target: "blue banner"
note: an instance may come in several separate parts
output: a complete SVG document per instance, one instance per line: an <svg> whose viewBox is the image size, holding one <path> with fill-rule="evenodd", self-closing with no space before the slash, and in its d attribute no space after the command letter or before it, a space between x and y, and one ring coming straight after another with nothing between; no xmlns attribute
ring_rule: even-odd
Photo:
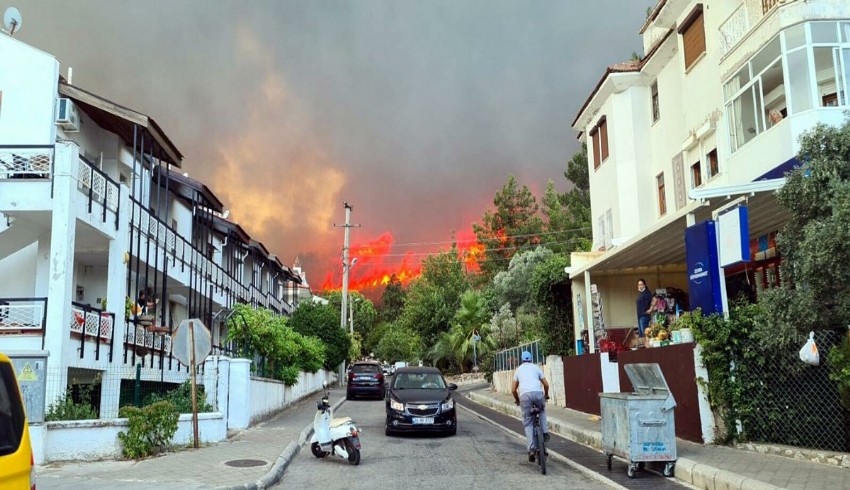
<svg viewBox="0 0 850 490"><path fill-rule="evenodd" d="M686 257L689 291L689 301L691 310L701 307L703 315L708 315L722 312L722 300L720 286L716 232L716 226L714 221L708 220L687 228L685 234Z"/></svg>

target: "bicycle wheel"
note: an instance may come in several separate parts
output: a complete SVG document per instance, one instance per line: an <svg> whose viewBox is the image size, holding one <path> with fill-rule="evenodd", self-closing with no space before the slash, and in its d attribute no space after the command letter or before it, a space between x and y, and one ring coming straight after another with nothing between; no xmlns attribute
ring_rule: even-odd
<svg viewBox="0 0 850 490"><path fill-rule="evenodd" d="M542 428L538 424L535 428L535 435L537 451L537 459L539 467L541 474L546 475L546 452L545 447L544 434Z"/></svg>

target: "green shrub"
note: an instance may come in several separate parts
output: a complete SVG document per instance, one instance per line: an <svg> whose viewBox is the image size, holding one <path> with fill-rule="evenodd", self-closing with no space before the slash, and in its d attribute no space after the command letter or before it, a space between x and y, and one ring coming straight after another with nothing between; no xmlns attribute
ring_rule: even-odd
<svg viewBox="0 0 850 490"><path fill-rule="evenodd" d="M160 401L142 408L138 408L131 406L122 407L119 411L119 416L128 418L128 432L118 432L118 437L122 444L122 452L125 458L132 459L140 459L158 453L167 447L177 430L179 414L173 404L168 401Z"/></svg>
<svg viewBox="0 0 850 490"><path fill-rule="evenodd" d="M98 419L99 415L91 403L91 397L92 385L82 385L79 390L80 403L75 402L70 388L54 403L49 406L45 418L46 421L58 421Z"/></svg>
<svg viewBox="0 0 850 490"><path fill-rule="evenodd" d="M191 380L186 380L176 388L163 394L155 393L151 394L145 401L144 405L149 405L161 401L167 401L173 404L178 413L192 413ZM197 408L199 413L212 412L214 408L206 401L206 394L203 390L203 385L197 385Z"/></svg>

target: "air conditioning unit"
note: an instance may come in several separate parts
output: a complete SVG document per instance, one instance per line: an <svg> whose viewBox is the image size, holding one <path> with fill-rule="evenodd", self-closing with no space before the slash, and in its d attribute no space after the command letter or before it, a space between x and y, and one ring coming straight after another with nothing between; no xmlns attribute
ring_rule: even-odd
<svg viewBox="0 0 850 490"><path fill-rule="evenodd" d="M67 132L75 132L79 131L80 123L79 113L76 107L70 98L59 98L58 100L56 112L56 124L61 128Z"/></svg>

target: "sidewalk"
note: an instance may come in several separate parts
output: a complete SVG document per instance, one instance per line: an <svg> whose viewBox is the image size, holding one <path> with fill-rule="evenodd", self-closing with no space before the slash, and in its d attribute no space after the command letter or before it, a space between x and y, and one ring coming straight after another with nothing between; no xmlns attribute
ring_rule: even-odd
<svg viewBox="0 0 850 490"><path fill-rule="evenodd" d="M279 480L288 464L304 446L304 442L312 435L312 424L320 394L316 393L296 402L271 419L242 431L220 443L197 449L183 449L156 457L139 461L111 461L55 463L36 468L37 485L40 490L90 488L106 488L135 489L154 488L158 490L177 489L247 489L266 488ZM337 397L334 409L344 401L344 397Z"/></svg>
<svg viewBox="0 0 850 490"><path fill-rule="evenodd" d="M780 456L768 455L724 446L702 445L678 439L677 449L679 458L675 468L675 478L701 489L772 490L780 489L797 490L821 490L850 489L850 470L807 461L797 460ZM588 414L548 404L546 408L550 429L560 435L601 451L601 424L597 417ZM520 408L514 404L511 395L494 392L488 387L470 390L466 394L471 400L506 414L520 418Z"/></svg>

